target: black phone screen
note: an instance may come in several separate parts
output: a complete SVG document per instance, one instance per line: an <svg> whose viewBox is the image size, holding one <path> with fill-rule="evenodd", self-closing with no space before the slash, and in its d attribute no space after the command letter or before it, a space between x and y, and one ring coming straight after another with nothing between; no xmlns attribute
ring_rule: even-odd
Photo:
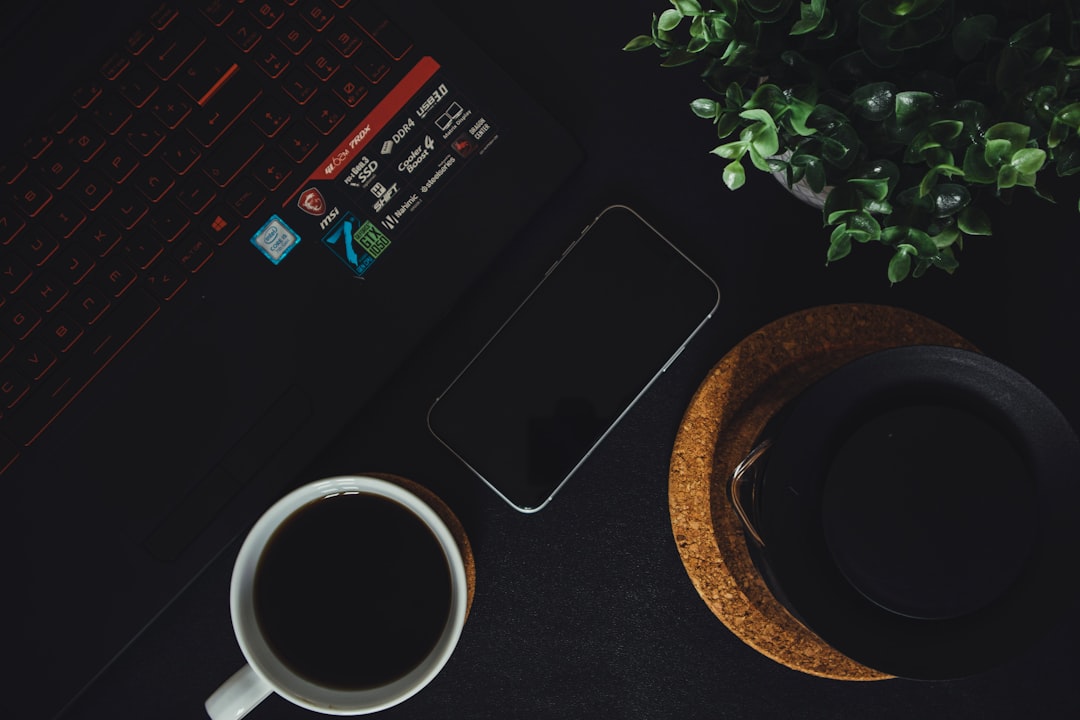
<svg viewBox="0 0 1080 720"><path fill-rule="evenodd" d="M714 282L638 215L624 206L611 206L598 216L430 409L428 423L434 435L515 508L529 513L541 508L717 308L720 295Z"/></svg>

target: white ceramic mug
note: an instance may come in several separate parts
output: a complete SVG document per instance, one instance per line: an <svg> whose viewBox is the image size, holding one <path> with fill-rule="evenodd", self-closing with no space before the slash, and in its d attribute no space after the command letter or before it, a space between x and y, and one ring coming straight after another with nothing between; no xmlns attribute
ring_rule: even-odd
<svg viewBox="0 0 1080 720"><path fill-rule="evenodd" d="M450 529L430 506L410 491L392 482L365 476L327 478L300 487L277 502L256 522L242 545L233 570L230 592L231 616L235 634L247 663L212 694L205 702L207 713L215 720L239 720L273 692L302 707L329 715L360 715L382 710L403 702L426 686L445 665L457 643L465 621L468 599L466 568L460 549ZM422 520L437 539L447 559L451 585L450 613L442 634L429 654L408 673L385 685L359 690L342 690L318 685L294 673L272 652L256 620L253 589L256 570L262 551L279 526L297 510L313 501L348 493L363 493L376 495L402 505Z"/></svg>

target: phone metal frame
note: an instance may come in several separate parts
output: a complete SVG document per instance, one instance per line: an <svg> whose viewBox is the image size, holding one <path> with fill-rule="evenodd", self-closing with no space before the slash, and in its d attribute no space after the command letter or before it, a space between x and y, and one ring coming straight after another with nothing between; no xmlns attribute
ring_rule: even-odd
<svg viewBox="0 0 1080 720"><path fill-rule="evenodd" d="M427 412L426 423L430 433L504 501L512 508L524 514L532 514L544 509L644 394L681 354L689 343L713 316L720 305L720 290L714 279L632 208L622 204L614 204L606 207L591 221L545 272L542 278L522 301L432 403ZM490 344L512 321L554 271L603 216L612 211L627 211L673 249L680 256L711 283L716 292L716 302L706 315L626 406L541 503L534 507L525 507L517 504L505 495L497 486L474 467L438 434L431 424L432 411L443 397L482 355Z"/></svg>

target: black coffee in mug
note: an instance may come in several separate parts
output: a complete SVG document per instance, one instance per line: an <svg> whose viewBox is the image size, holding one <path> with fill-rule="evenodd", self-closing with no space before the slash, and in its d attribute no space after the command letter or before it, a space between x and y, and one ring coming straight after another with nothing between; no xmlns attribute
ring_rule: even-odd
<svg viewBox="0 0 1080 720"><path fill-rule="evenodd" d="M433 650L448 621L451 602L451 578L447 559L436 537L415 513L389 499L366 493L348 493L315 500L295 511L276 530L261 554L254 577L254 606L257 623L274 654L293 672L320 686L343 690L360 690L385 685L409 673Z"/></svg>

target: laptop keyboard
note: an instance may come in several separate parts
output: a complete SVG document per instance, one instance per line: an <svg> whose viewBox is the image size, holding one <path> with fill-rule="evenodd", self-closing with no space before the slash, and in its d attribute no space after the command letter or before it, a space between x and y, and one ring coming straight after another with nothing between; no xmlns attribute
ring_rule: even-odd
<svg viewBox="0 0 1080 720"><path fill-rule="evenodd" d="M213 264L215 253L235 236L245 220L300 178L319 147L326 149L344 117L364 110L381 99L379 83L393 76L393 68L412 48L408 36L365 0L203 0L194 11L164 3L45 122L14 155L0 160L0 474L8 467L135 336L200 273Z"/></svg>

